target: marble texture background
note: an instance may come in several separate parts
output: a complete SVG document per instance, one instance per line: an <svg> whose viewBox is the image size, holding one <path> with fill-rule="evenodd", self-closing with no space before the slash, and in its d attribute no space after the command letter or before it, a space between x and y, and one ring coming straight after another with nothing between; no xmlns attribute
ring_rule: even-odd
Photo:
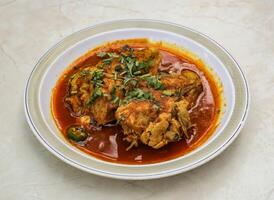
<svg viewBox="0 0 274 200"><path fill-rule="evenodd" d="M150 0L141 1L105 0L82 1L72 0L65 1L59 0L0 0L0 120L1 129L0 160L0 200L87 199L135 200L140 199L187 199L196 200L217 199L228 200L232 199L265 200L274 200L274 63L274 0L244 0L200 0L184 1L162 0L158 1ZM196 169L186 173L168 178L148 181L119 181L88 174L69 166L56 158L43 147L32 134L26 122L23 110L23 91L27 77L40 56L50 47L64 37L77 30L103 21L127 18L146 18L166 20L190 27L209 35L229 50L242 67L246 74L250 85L252 101L248 118L246 124L237 140L222 154L210 162Z"/></svg>

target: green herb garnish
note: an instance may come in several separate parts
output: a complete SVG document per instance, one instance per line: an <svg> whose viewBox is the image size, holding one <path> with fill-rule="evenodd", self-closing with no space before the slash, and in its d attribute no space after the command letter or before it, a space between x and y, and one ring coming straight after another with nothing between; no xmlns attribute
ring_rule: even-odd
<svg viewBox="0 0 274 200"><path fill-rule="evenodd" d="M105 65L107 65L111 64L113 58L107 58L103 60L102 60Z"/></svg>
<svg viewBox="0 0 274 200"><path fill-rule="evenodd" d="M119 55L113 52L109 52L111 53L107 53L107 54L109 57L110 58L118 58L119 56Z"/></svg>
<svg viewBox="0 0 274 200"><path fill-rule="evenodd" d="M100 52L96 55L103 58L104 57L107 55L109 57L102 60L104 64L104 65L108 65L111 64L111 63L114 58L118 58L121 57L117 54L113 52L106 53L104 52Z"/></svg>
<svg viewBox="0 0 274 200"><path fill-rule="evenodd" d="M163 83L159 80L159 76L148 76L144 78L147 82L149 86L150 86L156 89L156 90L161 89L165 88L164 87Z"/></svg>
<svg viewBox="0 0 274 200"><path fill-rule="evenodd" d="M103 93L100 87L95 87L93 94L91 95L87 103L89 105L93 103L93 101L94 103L96 99L103 96Z"/></svg>
<svg viewBox="0 0 274 200"><path fill-rule="evenodd" d="M113 101L116 97L116 87L113 87L110 93L112 98Z"/></svg>
<svg viewBox="0 0 274 200"><path fill-rule="evenodd" d="M152 94L150 92L142 90L142 89L137 88L133 90L129 92L128 92L124 100L123 99L123 103L127 103L131 101L132 100L136 99L141 100L152 100L153 98Z"/></svg>
<svg viewBox="0 0 274 200"><path fill-rule="evenodd" d="M152 58L148 58L150 59L143 61L139 63L139 69L143 69L147 72L149 71L147 70L151 67L153 63L153 59Z"/></svg>
<svg viewBox="0 0 274 200"><path fill-rule="evenodd" d="M102 58L103 57L106 55L106 52L100 52L96 54L98 55L97 56Z"/></svg>
<svg viewBox="0 0 274 200"><path fill-rule="evenodd" d="M125 77L124 80L124 84L125 86L131 84L131 85L136 86L138 84L138 80L133 77Z"/></svg>
<svg viewBox="0 0 274 200"><path fill-rule="evenodd" d="M92 80L96 85L97 82L101 82L102 84L102 79L104 75L103 70L94 70L92 74Z"/></svg>
<svg viewBox="0 0 274 200"><path fill-rule="evenodd" d="M169 90L163 90L162 93L163 95L167 96L171 96L175 93L173 91Z"/></svg>
<svg viewBox="0 0 274 200"><path fill-rule="evenodd" d="M80 71L80 75L83 76L90 74L90 72L91 71L87 70L84 69Z"/></svg>
<svg viewBox="0 0 274 200"><path fill-rule="evenodd" d="M91 80L93 84L94 88L93 94L92 94L87 102L88 105L92 104L96 99L102 96L103 96L103 92L102 92L101 88L103 85L103 80L102 80L104 75L103 70L96 70L94 71L93 71Z"/></svg>
<svg viewBox="0 0 274 200"><path fill-rule="evenodd" d="M116 96L114 100L113 101L114 105L115 104L119 103L119 99L120 101L119 97Z"/></svg>

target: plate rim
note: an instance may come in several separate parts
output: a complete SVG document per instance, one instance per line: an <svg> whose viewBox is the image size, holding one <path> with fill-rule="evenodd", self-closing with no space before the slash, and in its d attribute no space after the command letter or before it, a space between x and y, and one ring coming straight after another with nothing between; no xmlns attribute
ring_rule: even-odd
<svg viewBox="0 0 274 200"><path fill-rule="evenodd" d="M44 53L37 62L31 72L27 80L24 93L24 110L27 121L33 133L42 145L57 157L62 160L66 163L79 169L87 172L107 177L120 179L135 180L153 179L165 177L188 171L197 167L209 161L217 156L221 153L236 139L240 132L247 118L250 106L250 93L248 84L247 80L243 71L237 62L229 52L221 45L213 39L206 35L200 32L188 27L170 22L166 21L159 20L143 19L127 19L123 20L115 20L107 21L90 26L72 33L68 35L55 44ZM244 90L246 94L245 108L242 117L237 124L237 127L234 132L224 144L203 158L194 163L191 164L191 166L186 166L179 168L166 172L165 171L157 174L145 174L145 176L139 175L121 174L117 174L109 173L105 171L101 171L96 169L91 169L81 164L70 159L63 155L55 149L49 144L44 139L35 125L29 112L28 101L27 97L30 81L36 69L40 63L52 50L69 37L77 34L88 29L96 29L97 26L110 24L113 23L118 23L120 22L135 22L156 23L164 25L170 25L185 29L198 34L204 37L208 40L213 43L221 49L233 62L238 69L243 80L244 86Z"/></svg>

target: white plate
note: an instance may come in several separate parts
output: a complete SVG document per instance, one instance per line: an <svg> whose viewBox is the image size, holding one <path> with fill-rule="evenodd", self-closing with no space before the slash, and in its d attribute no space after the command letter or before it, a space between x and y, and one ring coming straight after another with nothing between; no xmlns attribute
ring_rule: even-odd
<svg viewBox="0 0 274 200"><path fill-rule="evenodd" d="M242 71L234 59L229 55L227 51L214 41L206 36L191 29L170 23L148 20L124 20L108 22L96 25L77 32L67 37L50 49L39 61L33 70L27 82L25 93L25 111L27 120L34 134L47 149L59 158L69 164L87 172L108 177L123 179L151 179L169 176L190 170L212 159L220 153L235 139L243 125L246 117L249 105L249 95L247 83ZM221 117L220 124L208 141L197 149L184 156L168 161L154 164L142 165L131 165L110 163L98 159L86 154L69 144L61 135L55 125L50 112L50 104L51 92L61 74L70 63L90 49L105 42L119 39L136 38L143 38L143 37L151 39L155 41L164 41L170 43L174 43L194 53L206 63L216 73L223 85L223 93L226 105L225 112Z"/></svg>

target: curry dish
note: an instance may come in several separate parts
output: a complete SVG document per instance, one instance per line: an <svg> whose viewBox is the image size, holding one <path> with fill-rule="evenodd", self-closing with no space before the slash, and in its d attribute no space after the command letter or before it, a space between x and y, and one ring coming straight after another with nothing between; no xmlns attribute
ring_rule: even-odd
<svg viewBox="0 0 274 200"><path fill-rule="evenodd" d="M162 42L153 42L146 39L130 39L111 42L98 47L90 51L72 63L60 78L53 90L52 101L52 111L55 122L66 139L72 144L83 151L100 159L112 162L132 164L146 164L169 160L187 153L205 142L211 135L218 123L221 107L221 90L215 78L200 59L194 59L192 55L176 47Z"/></svg>

